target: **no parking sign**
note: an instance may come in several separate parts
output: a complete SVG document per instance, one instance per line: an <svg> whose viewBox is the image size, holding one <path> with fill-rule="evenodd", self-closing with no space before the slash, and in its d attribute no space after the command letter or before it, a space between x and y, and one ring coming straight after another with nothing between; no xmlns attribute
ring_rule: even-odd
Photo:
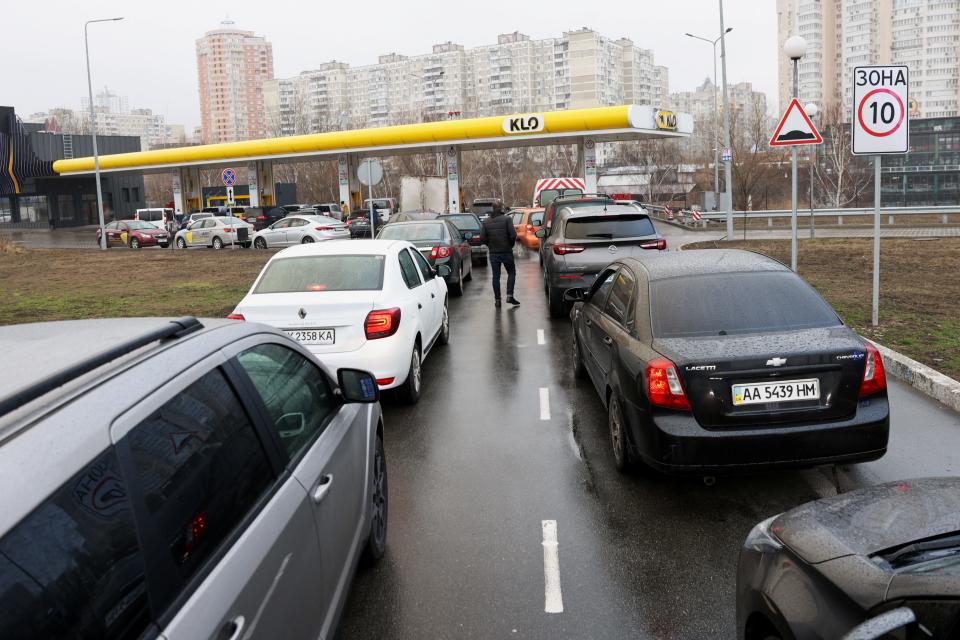
<svg viewBox="0 0 960 640"><path fill-rule="evenodd" d="M854 68L854 96L851 133L852 137L852 153L857 154L899 154L908 152L909 117L908 113L909 75L908 66L863 66Z"/></svg>

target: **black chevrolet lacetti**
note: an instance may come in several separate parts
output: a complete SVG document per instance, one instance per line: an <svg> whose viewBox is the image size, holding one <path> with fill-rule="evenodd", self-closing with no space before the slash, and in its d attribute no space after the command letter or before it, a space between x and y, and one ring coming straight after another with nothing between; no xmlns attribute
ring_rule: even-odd
<svg viewBox="0 0 960 640"><path fill-rule="evenodd" d="M565 297L572 302L574 374L591 380L608 411L608 424L616 468L623 470L636 463L671 473L715 474L727 471L868 461L881 457L887 451L889 411L883 362L877 349L849 328L808 283L777 261L758 254L735 250L699 250L654 254L649 257L620 259L601 270L591 288L569 290Z"/></svg>

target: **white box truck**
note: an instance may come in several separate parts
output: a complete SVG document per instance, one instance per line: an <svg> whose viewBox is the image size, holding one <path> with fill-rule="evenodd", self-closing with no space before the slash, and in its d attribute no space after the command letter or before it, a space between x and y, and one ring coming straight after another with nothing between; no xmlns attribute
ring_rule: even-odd
<svg viewBox="0 0 960 640"><path fill-rule="evenodd" d="M401 182L400 212L427 212L444 213L447 209L446 178L442 177L429 177L403 176Z"/></svg>

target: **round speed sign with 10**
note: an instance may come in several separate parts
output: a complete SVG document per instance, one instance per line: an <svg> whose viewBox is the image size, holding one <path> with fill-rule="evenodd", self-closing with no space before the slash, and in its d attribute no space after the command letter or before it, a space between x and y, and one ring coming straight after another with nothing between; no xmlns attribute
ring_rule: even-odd
<svg viewBox="0 0 960 640"><path fill-rule="evenodd" d="M907 153L909 146L909 117L907 109L909 90L909 75L907 66L889 66L863 66L854 68L854 91L853 112L851 120L852 150L853 154L894 154Z"/></svg>

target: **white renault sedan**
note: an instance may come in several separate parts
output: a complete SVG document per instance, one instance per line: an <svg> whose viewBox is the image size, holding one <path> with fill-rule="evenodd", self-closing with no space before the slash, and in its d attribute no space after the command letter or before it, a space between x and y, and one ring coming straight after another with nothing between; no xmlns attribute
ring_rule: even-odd
<svg viewBox="0 0 960 640"><path fill-rule="evenodd" d="M443 277L449 274L446 264L434 269L410 242L397 240L366 240L355 242L330 242L298 245L279 252L269 260L246 295L228 318L264 323L281 329L322 359L332 372L342 368L355 368L373 372L379 387L384 390L396 388L402 399L410 403L418 402L421 392L421 364L434 346L447 343L450 335L447 287Z"/></svg>
<svg viewBox="0 0 960 640"><path fill-rule="evenodd" d="M340 239L350 239L351 235L349 228L343 223L331 217L319 215L309 215L291 214L254 234L253 242L256 249L263 249L281 247Z"/></svg>

